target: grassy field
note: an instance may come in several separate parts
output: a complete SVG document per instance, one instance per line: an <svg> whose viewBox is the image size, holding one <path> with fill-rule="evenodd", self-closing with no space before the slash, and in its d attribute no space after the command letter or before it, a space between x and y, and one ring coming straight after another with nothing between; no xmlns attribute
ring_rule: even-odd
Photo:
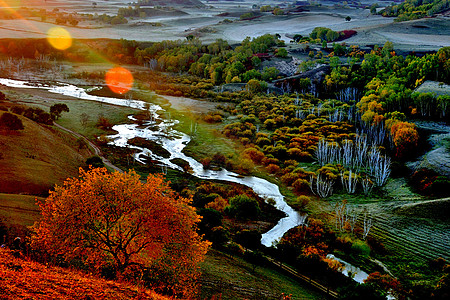
<svg viewBox="0 0 450 300"><path fill-rule="evenodd" d="M384 245L389 254L402 258L408 261L414 261L427 264L429 260L441 257L450 260L450 223L447 217L448 201L430 201L412 192L404 178L391 178L383 188L368 196L356 194L352 195L337 192L328 198L312 205L312 210L317 213L322 212L323 216L327 216L332 220L336 203L346 200L350 208L355 209L359 212L358 226L363 227L362 211L367 210L374 221L369 236L377 239ZM396 261L391 261L391 267L396 268Z"/></svg>
<svg viewBox="0 0 450 300"><path fill-rule="evenodd" d="M425 81L422 85L415 89L416 92L427 93L431 92L432 93L436 94L437 96L442 95L450 95L450 85L433 81L427 80L429 81Z"/></svg>
<svg viewBox="0 0 450 300"><path fill-rule="evenodd" d="M183 152L197 160L207 157L210 157L217 153L221 153L232 160L234 163L238 163L238 159L243 149L243 146L224 136L221 132L223 128L227 123L226 119L223 123L211 124L204 122L201 118L201 114L197 112L203 110L202 105L212 106L210 102L200 101L195 100L193 106L189 109L183 109L179 110L174 108L172 104L167 100L159 96L157 103L167 111L163 116L168 118L169 112L171 118L180 121L175 127L175 129L187 134L191 134L191 127L196 126L196 131L191 135L192 139Z"/></svg>
<svg viewBox="0 0 450 300"><path fill-rule="evenodd" d="M7 223L11 225L30 226L39 219L40 213L39 208L36 203L37 199L42 200L43 198L27 195L8 194L0 193L0 219L2 219Z"/></svg>
<svg viewBox="0 0 450 300"><path fill-rule="evenodd" d="M214 295L222 295L223 299L280 299L281 293L292 294L292 299L326 299L325 296L274 270L269 268L258 266L255 268L250 264L244 260L238 257L226 255L216 250L210 250L201 266L202 274L202 287L200 299L209 299Z"/></svg>
<svg viewBox="0 0 450 300"><path fill-rule="evenodd" d="M32 89L17 89L8 93L8 97L14 102L44 109L45 111L49 111L50 106L57 103L62 103L67 105L70 111L68 113L64 112L61 117L55 122L69 129L79 133L90 139L106 133L105 131L97 127L96 124L100 116L107 118L111 124L120 124L128 121L128 115L138 112L138 110L130 108L104 104L93 101L87 101L51 93L44 90ZM81 116L84 112L88 118L84 127L81 121Z"/></svg>

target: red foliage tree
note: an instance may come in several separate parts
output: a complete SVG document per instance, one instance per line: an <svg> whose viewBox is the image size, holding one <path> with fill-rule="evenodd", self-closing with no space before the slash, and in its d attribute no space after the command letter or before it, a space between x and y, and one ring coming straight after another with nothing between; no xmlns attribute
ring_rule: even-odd
<svg viewBox="0 0 450 300"><path fill-rule="evenodd" d="M151 278L157 278L157 286L189 296L194 290L195 282L198 275L198 265L203 259L210 242L202 241L196 230L200 218L189 204L191 199L179 197L172 191L162 177L149 175L146 182L141 182L139 176L133 171L126 173L108 173L104 167L87 171L80 170L80 178L67 179L63 186L56 186L45 201L39 203L42 213L42 219L34 225L33 246L45 250L54 255L61 255L68 261L75 258L80 259L91 266L95 266L98 270L111 264L118 275L125 274L134 270L152 270Z"/></svg>

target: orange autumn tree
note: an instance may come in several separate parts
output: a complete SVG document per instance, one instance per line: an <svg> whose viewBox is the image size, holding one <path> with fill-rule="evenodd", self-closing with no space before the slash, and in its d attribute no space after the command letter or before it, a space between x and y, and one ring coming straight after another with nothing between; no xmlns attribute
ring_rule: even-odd
<svg viewBox="0 0 450 300"><path fill-rule="evenodd" d="M209 243L201 238L195 231L200 218L189 204L191 200L177 196L160 176L149 175L146 182L140 182L140 176L133 171L125 173L108 173L104 167L87 171L80 169L80 178L67 179L62 186L56 186L47 199L39 203L43 217L33 226L34 232L32 239L33 247L47 251L53 255L62 255L66 260L79 259L98 270L112 266L117 275L137 274L148 279L154 288L159 288L178 294L189 295L193 292L198 274L198 264L204 259Z"/></svg>
<svg viewBox="0 0 450 300"><path fill-rule="evenodd" d="M409 152L414 150L418 143L419 137L415 124L406 122L402 122L398 121L393 124L390 128L391 134L394 144L396 147L396 157L403 157Z"/></svg>

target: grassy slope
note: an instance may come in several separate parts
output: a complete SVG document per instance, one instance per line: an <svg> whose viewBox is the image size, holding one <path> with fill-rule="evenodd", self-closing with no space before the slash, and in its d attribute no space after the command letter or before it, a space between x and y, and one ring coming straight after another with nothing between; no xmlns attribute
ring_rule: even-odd
<svg viewBox="0 0 450 300"><path fill-rule="evenodd" d="M120 124L128 121L127 116L138 111L138 110L129 108L105 104L93 101L82 100L74 98L52 94L45 91L39 91L33 90L34 97L26 92L18 91L10 93L9 97L14 101L21 102L25 97L26 101L25 103L27 106L38 107L48 112L50 106L57 103L62 103L68 105L70 112L68 113L63 112L62 116L55 122L67 128L83 135L90 139L106 133L95 126L100 115L106 118L113 124ZM81 121L81 115L84 113L88 115L88 120L86 126L82 126Z"/></svg>
<svg viewBox="0 0 450 300"><path fill-rule="evenodd" d="M202 264L202 290L201 299L210 298L214 295L222 295L223 299L279 299L282 293L288 294L292 294L292 299L327 299L324 295L303 285L289 277L269 268L257 266L254 271L252 265L240 258L226 255L215 250L211 250L207 255L206 259Z"/></svg>
<svg viewBox="0 0 450 300"><path fill-rule="evenodd" d="M387 250L398 259L402 258L406 261L414 261L426 263L431 259L442 257L449 260L450 243L447 235L450 225L447 217L448 201L443 200L429 201L411 191L404 178L391 178L382 189L367 196L357 194L351 195L341 192L337 192L324 200L310 203L311 209L322 218L329 218L333 225L333 211L336 203L346 200L349 206L360 212L357 227L362 228L363 224L362 210L367 209L373 218L373 225L368 235L383 243ZM391 267L397 267L399 260L391 262Z"/></svg>
<svg viewBox="0 0 450 300"><path fill-rule="evenodd" d="M113 124L119 124L128 122L127 116L138 111L134 109L104 104L92 101L72 100L68 100L66 101L58 101L58 103L63 103L67 104L70 110L70 113L61 115L63 116L56 122L59 124L78 133L82 134L92 140L97 136L104 134L106 133L104 131L96 127L96 124L100 115L104 116L106 118ZM80 120L83 113L87 114L89 117L86 127L82 126Z"/></svg>
<svg viewBox="0 0 450 300"><path fill-rule="evenodd" d="M123 283L101 279L80 272L62 268L43 265L38 263L14 257L10 251L5 249L0 249L0 279L1 277L0 292L0 299L162 299L169 299L150 290L144 289L127 283Z"/></svg>
<svg viewBox="0 0 450 300"><path fill-rule="evenodd" d="M29 194L37 195L47 193L50 188L56 183L61 183L68 177L72 177L78 175L78 169L84 162L89 153L85 152L78 152L74 149L75 145L75 139L71 136L53 129L50 127L45 127L20 116L25 128L24 130L16 132L10 132L4 131L0 132L0 147L3 157L0 161L0 192L4 193Z"/></svg>
<svg viewBox="0 0 450 300"><path fill-rule="evenodd" d="M0 219L2 219L9 224L12 225L31 226L39 218L40 214L39 208L36 204L36 200L38 197L26 195L4 194L0 193Z"/></svg>

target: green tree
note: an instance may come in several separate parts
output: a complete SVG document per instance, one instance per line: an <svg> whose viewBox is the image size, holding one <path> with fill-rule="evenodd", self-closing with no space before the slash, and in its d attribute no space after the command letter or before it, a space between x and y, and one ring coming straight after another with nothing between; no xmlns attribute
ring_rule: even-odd
<svg viewBox="0 0 450 300"><path fill-rule="evenodd" d="M279 70L274 67L265 67L263 70L262 75L262 79L265 81L270 81L274 79L278 76L279 72Z"/></svg>
<svg viewBox="0 0 450 300"><path fill-rule="evenodd" d="M247 89L249 93L254 94L264 91L267 87L267 83L263 81L261 81L254 79L250 79L252 80L249 80L246 86Z"/></svg>
<svg viewBox="0 0 450 300"><path fill-rule="evenodd" d="M256 219L260 215L261 211L259 204L256 200L244 194L236 196L229 199L229 206L226 207L225 212L229 215L234 217L238 219Z"/></svg>
<svg viewBox="0 0 450 300"><path fill-rule="evenodd" d="M293 38L294 42L298 42L296 43L300 42L300 41L303 37L303 36L299 34L295 34Z"/></svg>
<svg viewBox="0 0 450 300"><path fill-rule="evenodd" d="M284 48L279 48L276 53L277 58L278 57L285 58L288 56L288 51Z"/></svg>
<svg viewBox="0 0 450 300"><path fill-rule="evenodd" d="M378 6L378 5L379 4L375 3L371 5L370 9L370 13L372 14L376 14L376 10Z"/></svg>
<svg viewBox="0 0 450 300"><path fill-rule="evenodd" d="M64 112L69 112L69 109L67 105L66 104L59 103L52 105L50 108L50 113L52 117L52 119L59 119L63 111Z"/></svg>
<svg viewBox="0 0 450 300"><path fill-rule="evenodd" d="M261 63L261 59L259 57L255 56L254 55L251 59L252 65L254 67L259 67Z"/></svg>

